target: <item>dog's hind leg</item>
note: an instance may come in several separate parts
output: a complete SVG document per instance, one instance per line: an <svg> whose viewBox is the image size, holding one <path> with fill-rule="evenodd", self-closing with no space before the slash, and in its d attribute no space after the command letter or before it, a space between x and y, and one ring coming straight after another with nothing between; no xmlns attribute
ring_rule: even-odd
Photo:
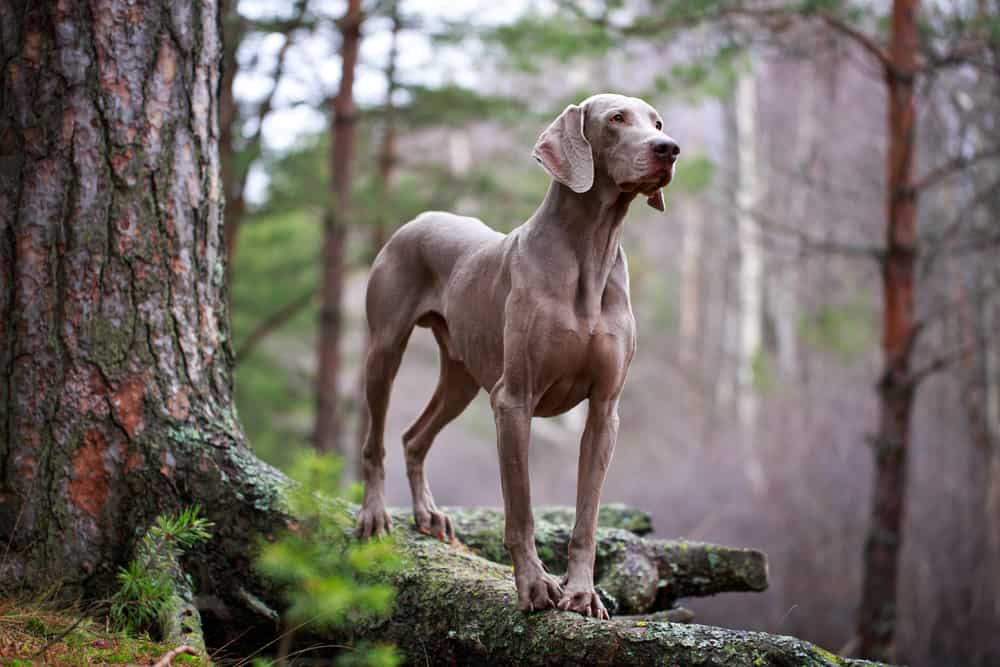
<svg viewBox="0 0 1000 667"><path fill-rule="evenodd" d="M450 519L437 508L425 476L424 465L426 456L437 434L466 408L478 392L479 386L462 362L450 358L443 324L436 323L431 325L439 345L441 368L438 386L423 412L403 435L403 443L409 481L413 502L414 517L417 528L444 541L454 541L454 530Z"/></svg>
<svg viewBox="0 0 1000 667"><path fill-rule="evenodd" d="M385 508L384 491L384 436L385 420L392 386L414 323L411 313L398 307L398 300L387 298L386 294L400 294L392 289L397 281L392 273L375 269L370 278L367 303L370 340L365 366L365 397L369 413L368 428L362 452L362 466L364 486L364 497L357 524L357 536L364 538L383 534L391 530L391 520Z"/></svg>
<svg viewBox="0 0 1000 667"><path fill-rule="evenodd" d="M384 492L384 426L391 388L400 364L405 344L405 338L402 344L376 345L374 340L370 346L365 366L365 392L369 415L368 430L362 452L362 466L364 482L364 500L358 516L357 535L362 538L384 534L391 529L391 520L385 509Z"/></svg>

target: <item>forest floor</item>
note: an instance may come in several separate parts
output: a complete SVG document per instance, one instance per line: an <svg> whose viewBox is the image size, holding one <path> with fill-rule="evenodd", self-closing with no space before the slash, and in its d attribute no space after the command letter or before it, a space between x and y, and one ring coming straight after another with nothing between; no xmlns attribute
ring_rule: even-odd
<svg viewBox="0 0 1000 667"><path fill-rule="evenodd" d="M74 666L85 665L153 665L175 647L162 644L145 637L135 637L111 631L77 610L60 608L50 603L34 603L0 599L0 667L24 667L30 665ZM172 659L172 664L190 667L202 667L212 664L209 659L201 656L179 655Z"/></svg>

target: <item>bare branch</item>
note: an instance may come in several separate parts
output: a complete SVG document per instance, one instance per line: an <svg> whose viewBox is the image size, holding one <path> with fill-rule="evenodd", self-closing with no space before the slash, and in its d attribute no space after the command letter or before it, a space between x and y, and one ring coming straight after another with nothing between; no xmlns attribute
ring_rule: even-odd
<svg viewBox="0 0 1000 667"><path fill-rule="evenodd" d="M247 149L251 158L243 161L245 167L239 176L240 192L242 192L252 164L261 151L262 139L262 129L265 118L272 112L274 99L284 73L288 53L294 42L295 31L303 25L308 6L308 0L301 0L297 3L294 17L285 23L282 32L286 35L286 39L279 50L272 76L274 82L268 93L258 107L256 115L257 121L254 132L249 140Z"/></svg>
<svg viewBox="0 0 1000 667"><path fill-rule="evenodd" d="M849 38L875 58L886 70L892 70L893 66L886 51L870 36L855 28L829 12L819 12L819 16L821 20L838 33Z"/></svg>
<svg viewBox="0 0 1000 667"><path fill-rule="evenodd" d="M254 328L242 343L235 353L233 362L237 365L245 359L262 340L286 323L310 304L317 293L317 289L313 288L268 316Z"/></svg>
<svg viewBox="0 0 1000 667"><path fill-rule="evenodd" d="M993 159L1000 158L1000 146L994 146L969 156L959 156L940 165L916 180L912 187L916 193L930 188L958 172L978 163Z"/></svg>
<svg viewBox="0 0 1000 667"><path fill-rule="evenodd" d="M752 210L751 214L760 229L789 236L795 239L805 248L812 251L850 256L860 257L880 261L884 255L885 249L881 246L860 244L817 238L793 226L777 222L758 210Z"/></svg>
<svg viewBox="0 0 1000 667"><path fill-rule="evenodd" d="M946 353L939 355L920 368L910 373L909 382L914 386L918 384L931 375L944 370L950 366L964 359L975 352L976 348L975 344L969 343Z"/></svg>
<svg viewBox="0 0 1000 667"><path fill-rule="evenodd" d="M926 57L920 72L926 72L944 68L960 66L968 64L981 65L974 57L988 52L991 46L987 39L966 37L950 50L942 54L932 54Z"/></svg>
<svg viewBox="0 0 1000 667"><path fill-rule="evenodd" d="M967 216L980 206L990 201L996 196L996 192L1000 185L1000 179L996 179L983 189L976 193L966 202L941 233L936 235L936 239L926 239L922 241L922 245L931 248L923 254L921 265L921 273L929 272L939 256L953 253L956 245L960 243L950 243L949 239L953 238L961 226L965 224ZM967 240L961 242L966 245Z"/></svg>
<svg viewBox="0 0 1000 667"><path fill-rule="evenodd" d="M648 35L667 30L685 27L728 18L747 18L761 23L777 31L782 30L788 26L789 20L797 18L807 20L814 17L818 18L831 29L849 39L875 58L878 63L887 71L892 69L892 64L887 52L874 38L848 23L831 12L825 11L810 13L795 7L777 5L766 7L748 7L742 6L728 7L701 13L697 12L667 17L657 20L644 20L634 25L621 29L622 34L641 35ZM574 12L579 16L587 16L578 10ZM600 23L607 22L590 17L594 21ZM562 7L576 4L563 2Z"/></svg>

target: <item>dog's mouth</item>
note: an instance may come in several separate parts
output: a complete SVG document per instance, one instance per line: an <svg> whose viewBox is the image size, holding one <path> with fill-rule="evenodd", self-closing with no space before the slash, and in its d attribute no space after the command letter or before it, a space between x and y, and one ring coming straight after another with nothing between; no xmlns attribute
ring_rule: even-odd
<svg viewBox="0 0 1000 667"><path fill-rule="evenodd" d="M623 183L619 187L626 192L636 192L646 196L653 195L672 181L673 173L672 165L659 168L637 181Z"/></svg>

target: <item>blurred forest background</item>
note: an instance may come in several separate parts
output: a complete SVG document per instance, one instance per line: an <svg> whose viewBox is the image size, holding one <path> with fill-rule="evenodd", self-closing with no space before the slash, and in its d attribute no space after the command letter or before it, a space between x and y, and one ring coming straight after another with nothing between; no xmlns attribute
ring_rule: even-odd
<svg viewBox="0 0 1000 667"><path fill-rule="evenodd" d="M496 229L509 230L529 216L547 189L548 177L529 156L536 136L565 105L604 90L642 97L657 107L683 151L664 215L635 204L624 229L640 343L622 402L622 426L603 500L625 502L652 512L658 534L760 548L770 556L771 590L692 603L700 622L797 635L835 651L854 651L867 540L901 547L896 598L898 661L918 665L1000 665L1000 160L1000 4L995 0L939 0L920 7L912 53L919 75L906 78L916 111L915 164L901 201L919 200L914 239L887 227L890 78L883 60L894 24L888 2L721 3L717 2L475 2L298 0L286 3L226 0L223 15L225 57L220 116L238 407L253 447L267 462L286 467L298 451L318 446L355 460L363 427L358 371L365 347L363 299L367 268L387 234L424 209L444 209L477 216ZM441 436L428 461L436 499L447 505L501 505L492 414L485 393ZM409 505L399 437L432 393L438 373L437 348L427 330L415 331L392 395L387 436L389 502ZM531 465L535 503L572 504L584 406L559 418L534 420ZM902 366L893 367L885 282L899 256L913 269ZM907 484L887 487L902 509L902 531L880 535L871 520L876 461L902 466ZM885 409L899 404L912 435L901 444L886 437Z"/></svg>

